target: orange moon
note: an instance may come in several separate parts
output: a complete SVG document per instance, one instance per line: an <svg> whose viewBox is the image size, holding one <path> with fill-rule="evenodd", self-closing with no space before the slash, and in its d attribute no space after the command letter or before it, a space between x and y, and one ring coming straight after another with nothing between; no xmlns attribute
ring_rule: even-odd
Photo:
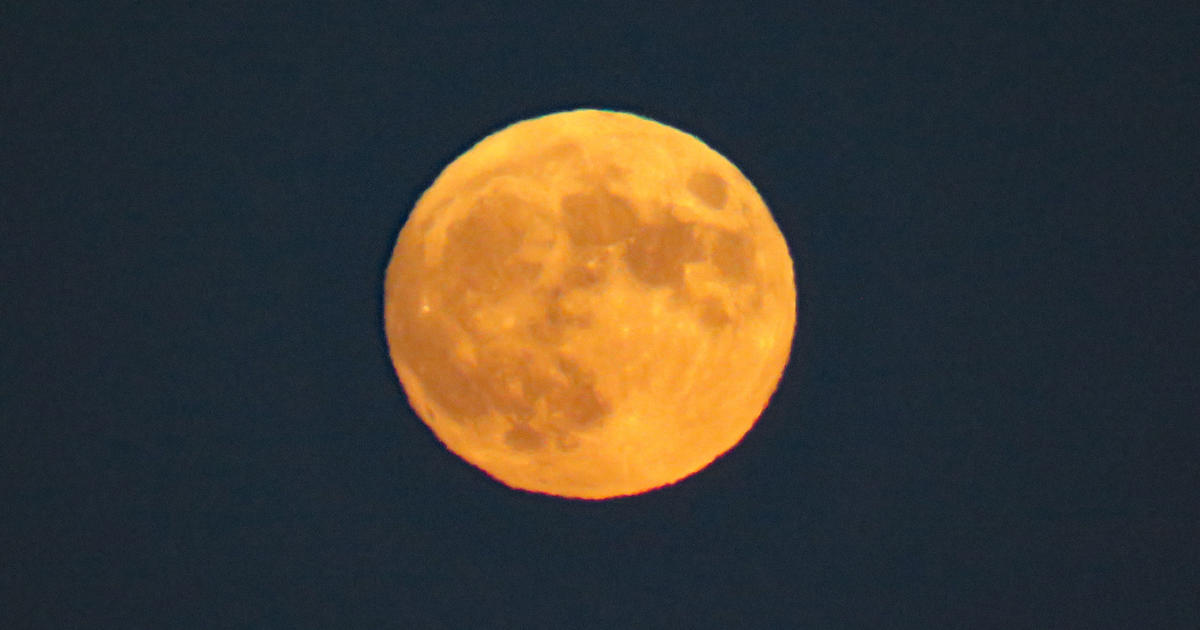
<svg viewBox="0 0 1200 630"><path fill-rule="evenodd" d="M789 247L761 197L737 167L693 135L634 114L584 109L524 120L491 134L450 163L422 195L401 230L386 272L383 314L391 359L413 409L451 451L509 487L572 498L599 499L636 494L674 483L702 469L738 443L761 415L788 362L796 315L796 293Z"/></svg>

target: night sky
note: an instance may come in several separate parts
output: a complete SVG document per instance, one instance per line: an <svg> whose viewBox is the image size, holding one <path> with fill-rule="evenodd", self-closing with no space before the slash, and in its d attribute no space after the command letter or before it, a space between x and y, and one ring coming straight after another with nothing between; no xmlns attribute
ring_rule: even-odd
<svg viewBox="0 0 1200 630"><path fill-rule="evenodd" d="M664 3L556 3L554 11L498 9L503 3L328 3L29 2L0 11L0 628L501 628L1200 627L1200 11L1159 10L1172 3L981 8L981 3L841 3L768 10L721 2L668 12ZM693 478L654 493L608 502L571 502L506 489L444 449L410 409L388 357L382 324L382 275L397 233L419 195L447 163L484 135L523 118L584 106L631 111L696 134L740 167L770 206L795 258L800 297L793 357L768 410L739 446Z"/></svg>

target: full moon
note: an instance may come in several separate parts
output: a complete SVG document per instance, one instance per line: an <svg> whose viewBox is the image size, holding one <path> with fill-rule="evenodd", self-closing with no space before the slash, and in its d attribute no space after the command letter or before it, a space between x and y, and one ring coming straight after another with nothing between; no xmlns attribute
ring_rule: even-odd
<svg viewBox="0 0 1200 630"><path fill-rule="evenodd" d="M736 445L756 422L773 394L789 357L796 316L796 293L788 245L759 193L737 167L693 135L630 113L586 109L551 114L515 123L488 136L450 163L419 199L400 232L386 271L383 316L391 359L413 409L448 449L509 487L570 498L601 499L647 492L690 476Z"/></svg>

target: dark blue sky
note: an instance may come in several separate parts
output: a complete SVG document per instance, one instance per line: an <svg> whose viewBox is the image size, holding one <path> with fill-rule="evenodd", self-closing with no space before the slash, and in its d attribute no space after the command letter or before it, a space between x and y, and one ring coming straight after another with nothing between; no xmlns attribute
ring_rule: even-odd
<svg viewBox="0 0 1200 630"><path fill-rule="evenodd" d="M171 3L29 3L5 10L0 29L0 312L6 320L0 398L0 625L5 628L1056 627L1200 627L1200 467L1197 463L1200 408L1199 11L1088 7L898 6L860 2L764 11L731 4L682 11L604 3L515 12L484 3L441 9L365 4L238 3L220 8ZM740 447L682 485L604 504L568 502L506 490L444 450L411 412L388 360L381 327L382 270L409 208L442 167L483 135L516 120L582 105L634 111L696 134L737 164L760 190L790 243L801 282L800 325L791 363L770 408Z"/></svg>

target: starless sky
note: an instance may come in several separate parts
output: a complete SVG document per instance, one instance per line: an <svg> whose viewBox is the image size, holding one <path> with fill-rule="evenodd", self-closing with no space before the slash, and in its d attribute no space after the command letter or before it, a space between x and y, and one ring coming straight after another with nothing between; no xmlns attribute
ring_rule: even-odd
<svg viewBox="0 0 1200 630"><path fill-rule="evenodd" d="M26 2L5 10L0 26L0 251L5 336L0 361L0 626L7 628L434 627L1198 627L1198 415L1197 201L1198 17L1137 4L1066 9L855 2L771 10L727 3L684 10L604 3L513 11L489 3L232 4ZM739 166L760 191L793 249L801 295L794 356L768 411L736 450L681 485L604 504L569 502L507 490L444 450L411 411L389 363L382 331L382 272L405 215L442 167L484 135L518 119L583 106L628 110L696 134Z"/></svg>

